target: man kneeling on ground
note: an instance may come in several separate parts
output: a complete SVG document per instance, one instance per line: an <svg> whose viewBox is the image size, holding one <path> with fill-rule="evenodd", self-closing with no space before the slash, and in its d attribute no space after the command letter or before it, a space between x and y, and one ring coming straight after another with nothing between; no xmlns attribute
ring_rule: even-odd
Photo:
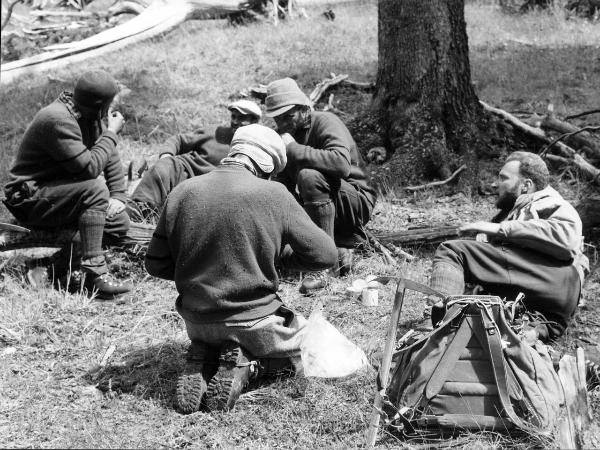
<svg viewBox="0 0 600 450"><path fill-rule="evenodd" d="M258 122L261 117L260 107L254 102L247 100L239 100L228 105L231 116L230 127L217 127L213 134L202 131L176 135L168 139L161 150L158 162L147 172L143 176L140 182L134 191L128 204L128 213L133 221L153 221L158 217L168 195L176 185L189 178L205 174L213 170L228 153L231 140L235 131L240 127Z"/></svg>
<svg viewBox="0 0 600 450"><path fill-rule="evenodd" d="M463 233L479 233L476 240L455 240L445 242L438 247L434 259L430 285L434 289L448 295L464 293L465 283L477 284L491 294L512 300L521 292L525 294L524 304L527 310L543 315L530 335L531 339L551 340L563 334L570 318L576 310L585 273L588 269L588 260L582 252L582 223L575 209L555 190L549 186L549 173L546 165L539 155L519 150L509 155L499 174L497 206L501 211L492 222L481 221L464 225L459 229Z"/></svg>
<svg viewBox="0 0 600 450"><path fill-rule="evenodd" d="M5 187L6 198L5 203L10 212L24 225L39 228L77 227L81 237L81 267L85 277L84 284L89 293L96 292L99 299L111 299L130 291L133 287L128 283L120 283L110 276L102 250L103 236L115 242L124 237L129 228L129 219L125 211L126 194L122 167L119 155L116 149L117 135L124 125L123 116L117 112L108 113L112 101L118 90L117 83L111 75L103 71L91 71L83 74L77 82L73 93L64 90L55 101L38 112L26 130L9 175L9 181ZM102 121L107 117L107 127Z"/></svg>
<svg viewBox="0 0 600 450"><path fill-rule="evenodd" d="M179 295L175 307L184 319L191 343L187 355L187 365L178 382L176 404L181 413L190 413L198 410L206 392L206 404L210 410L227 410L232 408L252 373L256 374L264 366L290 366L290 359L298 370L300 347L300 336L306 320L285 307L278 295L278 276L275 268L278 263L301 270L322 270L333 266L338 258L334 241L314 223L283 185L267 180L283 169L286 163L286 151L281 137L271 129L257 124L240 127L234 135L229 156L211 173L185 181L175 188L167 199L146 256L145 265L151 275L175 281ZM253 358L261 358L259 366Z"/></svg>

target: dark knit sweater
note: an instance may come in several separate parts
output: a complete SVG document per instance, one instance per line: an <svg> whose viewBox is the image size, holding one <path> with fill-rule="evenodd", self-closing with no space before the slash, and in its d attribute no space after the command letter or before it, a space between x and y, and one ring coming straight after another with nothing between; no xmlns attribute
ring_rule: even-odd
<svg viewBox="0 0 600 450"><path fill-rule="evenodd" d="M146 270L152 275L174 281L178 290L177 309L185 319L197 323L250 320L264 317L276 311L282 303L277 296L278 277L275 265L281 261L287 266L303 270L320 270L333 266L338 258L334 241L315 225L289 192L279 183L259 179L243 167L221 166L210 173L184 181L171 192L165 205L145 259ZM287 243L293 250L282 256L282 250Z"/></svg>
<svg viewBox="0 0 600 450"><path fill-rule="evenodd" d="M364 164L353 139L349 131L342 121L333 113L314 111L311 115L311 122L310 127L299 131L293 136L296 141L287 145L287 152L288 162L284 172L277 178L282 182L293 192L295 188L298 171L304 168L315 169L329 176L344 179L356 188L366 194L373 206L376 198L375 191L367 184L365 174L362 168Z"/></svg>
<svg viewBox="0 0 600 450"><path fill-rule="evenodd" d="M112 198L126 201L126 192L122 165L116 149L117 137L112 131L106 130L100 121L93 121L82 118L69 103L70 93L63 93L60 98L38 112L26 130L14 163L9 174L9 181L6 186L8 192L13 186L17 187L23 182L32 180L39 182L62 180L83 180L96 178L103 173Z"/></svg>
<svg viewBox="0 0 600 450"><path fill-rule="evenodd" d="M201 175L208 172L218 165L222 159L226 157L230 149L229 145L233 136L233 129L226 127L218 127L214 134L208 133L201 130L191 133L181 134L173 136L166 141L160 153L160 156L167 154L178 156L185 165L187 172L191 175Z"/></svg>

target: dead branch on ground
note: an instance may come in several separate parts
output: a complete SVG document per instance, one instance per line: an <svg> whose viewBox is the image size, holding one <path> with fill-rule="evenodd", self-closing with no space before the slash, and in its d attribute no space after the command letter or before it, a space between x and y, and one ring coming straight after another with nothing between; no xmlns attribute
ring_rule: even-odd
<svg viewBox="0 0 600 450"><path fill-rule="evenodd" d="M451 176L444 180L432 182L420 185L403 187L403 189L408 191L412 191L412 192L438 186L444 185L449 183L455 179L459 174L468 167L465 165L461 165L457 170L453 172Z"/></svg>
<svg viewBox="0 0 600 450"><path fill-rule="evenodd" d="M9 2L7 9L6 14L0 25L0 30L3 30L8 23L12 15L13 10L15 6L19 3L23 2L25 0L16 0Z"/></svg>

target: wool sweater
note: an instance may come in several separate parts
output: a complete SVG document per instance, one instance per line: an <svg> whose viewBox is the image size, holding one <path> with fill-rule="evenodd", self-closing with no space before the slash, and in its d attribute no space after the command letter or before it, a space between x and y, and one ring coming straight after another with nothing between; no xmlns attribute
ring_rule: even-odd
<svg viewBox="0 0 600 450"><path fill-rule="evenodd" d="M293 135L295 141L287 145L288 164L278 179L286 185L290 191L294 192L298 172L304 168L315 169L329 176L344 179L367 196L373 206L376 199L375 190L368 185L363 169L364 163L357 149L356 144L349 131L342 121L334 114L327 112L313 111L311 115L310 127L300 130Z"/></svg>
<svg viewBox="0 0 600 450"><path fill-rule="evenodd" d="M186 167L187 172L194 176L204 174L218 166L221 160L226 157L230 149L229 145L235 131L229 127L217 127L214 133L210 133L200 130L190 133L180 134L170 137L165 143L159 154L161 156L166 154L176 156L183 162Z"/></svg>
<svg viewBox="0 0 600 450"><path fill-rule="evenodd" d="M150 275L175 281L179 295L176 303L177 309L185 319L197 323L251 320L264 317L273 313L280 307L281 302L277 294L278 287L277 262L302 270L320 270L333 266L337 260L337 252L334 241L316 226L290 193L280 183L259 179L244 167L232 166L220 166L208 174L186 180L177 186L168 197L146 255L145 266ZM282 252L287 244L292 251Z"/></svg>
<svg viewBox="0 0 600 450"><path fill-rule="evenodd" d="M126 191L121 160L116 150L117 136L112 131L106 130L100 121L92 121L82 118L70 103L71 93L62 93L61 97L38 112L26 130L14 163L9 173L9 180L5 188L8 192L13 187L17 188L22 183L28 181L42 182L56 180L81 180L97 178L100 174L104 174L111 196L124 202L126 198Z"/></svg>

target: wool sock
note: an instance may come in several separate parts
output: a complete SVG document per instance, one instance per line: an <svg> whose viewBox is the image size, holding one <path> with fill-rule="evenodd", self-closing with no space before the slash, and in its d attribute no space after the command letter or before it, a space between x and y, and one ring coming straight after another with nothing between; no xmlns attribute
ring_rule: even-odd
<svg viewBox="0 0 600 450"><path fill-rule="evenodd" d="M314 223L322 229L333 239L334 235L335 206L331 200L309 203L304 203L304 208L307 213Z"/></svg>
<svg viewBox="0 0 600 450"><path fill-rule="evenodd" d="M464 293L465 285L463 270L451 264L443 263L438 262L434 264L429 284L431 288L445 295L459 295Z"/></svg>
<svg viewBox="0 0 600 450"><path fill-rule="evenodd" d="M102 251L102 241L105 222L105 212L98 210L86 210L80 215L78 223L81 238L82 256L82 268L89 272L99 275L106 273L106 263Z"/></svg>

